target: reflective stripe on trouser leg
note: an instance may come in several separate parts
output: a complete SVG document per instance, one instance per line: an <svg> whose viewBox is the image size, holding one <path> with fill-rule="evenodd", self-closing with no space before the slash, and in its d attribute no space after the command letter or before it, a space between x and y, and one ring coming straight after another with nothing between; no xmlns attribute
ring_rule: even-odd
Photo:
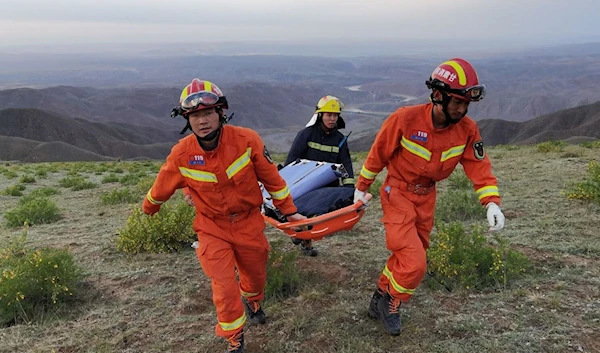
<svg viewBox="0 0 600 353"><path fill-rule="evenodd" d="M234 247L236 264L239 276L241 294L250 301L261 301L264 297L264 290L267 279L266 270L268 257L268 253L270 249L267 239L264 234L265 222L260 212L254 212L241 222L234 224L231 230L234 236Z"/></svg>
<svg viewBox="0 0 600 353"><path fill-rule="evenodd" d="M236 279L234 253L232 245L225 240L209 235L203 234L199 237L200 241L200 246L196 251L203 269L207 276L211 278L213 302L216 308L218 322L215 328L216 334L221 337L228 337L241 331L246 321L245 311L241 299L239 285Z"/></svg>
<svg viewBox="0 0 600 353"><path fill-rule="evenodd" d="M416 232L416 227L413 226L411 231L397 234L401 234L405 238L403 242L404 246L400 249L392 250L392 254L389 258L383 270L378 282L379 287L388 291L393 297L398 298L404 302L408 301L423 278L426 270L426 253L421 241ZM399 228L396 224L389 225L385 224L386 232L394 231Z"/></svg>
<svg viewBox="0 0 600 353"><path fill-rule="evenodd" d="M423 278L426 270L426 249L429 245L429 234L433 223L433 211L435 207L435 193L427 195L417 195L413 193L405 192L392 187L390 193L384 193L381 199L384 214L383 221L386 232L386 246L392 253L387 262L378 281L378 285L381 289L386 290L394 297L405 302L409 300Z"/></svg>
<svg viewBox="0 0 600 353"><path fill-rule="evenodd" d="M268 249L264 246L260 248L237 248L235 252L236 254L236 260L240 281L241 294L250 301L261 301L264 297L264 290L267 278L266 273L266 268L268 256Z"/></svg>

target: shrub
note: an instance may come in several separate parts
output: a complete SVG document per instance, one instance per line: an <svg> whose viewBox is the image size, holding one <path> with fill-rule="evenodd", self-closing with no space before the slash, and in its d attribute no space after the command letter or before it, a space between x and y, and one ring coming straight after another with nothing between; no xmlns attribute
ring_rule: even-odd
<svg viewBox="0 0 600 353"><path fill-rule="evenodd" d="M21 226L26 223L29 224L46 224L55 222L61 218L60 211L54 203L45 197L25 197L19 200L19 205L15 208L6 212L4 215L8 227L16 227Z"/></svg>
<svg viewBox="0 0 600 353"><path fill-rule="evenodd" d="M47 172L53 173L57 173L60 171L61 167L62 166L57 163L50 163L46 169Z"/></svg>
<svg viewBox="0 0 600 353"><path fill-rule="evenodd" d="M159 170L161 166L161 164L157 164L157 163L152 161L148 161L143 163L144 168L142 169L149 173L158 173Z"/></svg>
<svg viewBox="0 0 600 353"><path fill-rule="evenodd" d="M484 207L482 207L474 190L453 189L446 192L440 196L437 202L435 215L436 219L447 222L456 221L465 221L477 219L484 219L486 216L486 211Z"/></svg>
<svg viewBox="0 0 600 353"><path fill-rule="evenodd" d="M108 165L104 164L99 164L96 169L96 172L101 174L108 171Z"/></svg>
<svg viewBox="0 0 600 353"><path fill-rule="evenodd" d="M522 254L509 248L505 240L499 236L493 236L498 245L490 246L480 227L475 227L469 232L465 231L460 222L447 223L436 222L436 230L431 239L431 245L428 251L428 259L430 276L442 283L449 289L460 287L466 288L481 289L488 287L494 287L498 289L504 289L511 282L528 270L530 266L529 260Z"/></svg>
<svg viewBox="0 0 600 353"><path fill-rule="evenodd" d="M68 251L60 249L42 248L37 250L25 248L26 232L14 240L5 248L0 249L0 267L3 271L0 275L0 325L9 325L15 323L28 323L36 321L43 317L43 313L61 305L76 293L80 287L80 283L84 276L83 271L74 263L72 255Z"/></svg>
<svg viewBox="0 0 600 353"><path fill-rule="evenodd" d="M42 177L42 178L47 176L47 170L43 169L38 169L35 173L36 176L41 177Z"/></svg>
<svg viewBox="0 0 600 353"><path fill-rule="evenodd" d="M594 201L600 204L600 164L595 161L590 161L587 166L587 178L582 182L575 183L569 186L567 190L563 193L570 199L574 199Z"/></svg>
<svg viewBox="0 0 600 353"><path fill-rule="evenodd" d="M131 190L127 188L123 188L121 189L113 190L109 192L105 192L100 195L101 200L103 205L112 205L126 203L135 203L139 201L139 195Z"/></svg>
<svg viewBox="0 0 600 353"><path fill-rule="evenodd" d="M196 239L196 235L192 228L192 224L195 216L195 209L187 205L188 204L180 197L163 204L158 213L152 216L145 215L140 206L136 204L127 220L125 227L119 230L116 245L118 250L128 253L139 253L143 252L160 253L180 251L185 247L190 245Z"/></svg>
<svg viewBox="0 0 600 353"><path fill-rule="evenodd" d="M111 173L103 178L101 182L104 184L107 183L114 183L119 181L119 176L118 178L115 174Z"/></svg>
<svg viewBox="0 0 600 353"><path fill-rule="evenodd" d="M13 179L17 177L18 176L17 173L11 170L6 169L3 173L6 178L9 179Z"/></svg>
<svg viewBox="0 0 600 353"><path fill-rule="evenodd" d="M50 187L43 187L34 190L20 199L19 202L21 204L32 202L40 198L46 198L49 196L57 194L59 192L55 189Z"/></svg>
<svg viewBox="0 0 600 353"><path fill-rule="evenodd" d="M26 175L25 175L21 177L19 181L21 183L35 183L36 181L36 179L34 177Z"/></svg>
<svg viewBox="0 0 600 353"><path fill-rule="evenodd" d="M72 176L68 177L59 180L59 185L66 188L71 188L75 191L87 189L92 189L98 187L94 182L86 181L83 177L79 176Z"/></svg>
<svg viewBox="0 0 600 353"><path fill-rule="evenodd" d="M582 150L575 150L571 151L567 151L562 154L561 153L561 158L578 158L583 157L583 153L584 154Z"/></svg>
<svg viewBox="0 0 600 353"><path fill-rule="evenodd" d="M8 187L1 192L4 194L10 196L21 196L23 195L22 191L25 190L25 186L21 184L18 184Z"/></svg>
<svg viewBox="0 0 600 353"><path fill-rule="evenodd" d="M27 197L45 197L55 195L59 193L60 192L56 189L51 187L42 187L32 191L31 193L26 196Z"/></svg>
<svg viewBox="0 0 600 353"><path fill-rule="evenodd" d="M596 140L594 141L590 141L584 142L580 145L583 147L593 149L599 149L600 147L600 140Z"/></svg>
<svg viewBox="0 0 600 353"><path fill-rule="evenodd" d="M501 149L509 151L519 150L520 148L520 146L516 145L497 145L493 147L497 149Z"/></svg>
<svg viewBox="0 0 600 353"><path fill-rule="evenodd" d="M155 162L153 162L150 167L149 165L146 169L149 173L157 174L159 171L162 165ZM282 160L282 162L285 161L285 156Z"/></svg>
<svg viewBox="0 0 600 353"><path fill-rule="evenodd" d="M72 187L77 184L85 182L85 179L79 176L69 176L71 177L66 177L59 180L58 183L61 187L68 188Z"/></svg>
<svg viewBox="0 0 600 353"><path fill-rule="evenodd" d="M72 189L74 191L84 190L89 189L93 189L97 187L97 184L94 183L89 181L84 181L73 186Z"/></svg>
<svg viewBox="0 0 600 353"><path fill-rule="evenodd" d="M364 151L362 152L352 152L351 154L351 158L352 162L363 161L365 160L368 154L368 152Z"/></svg>
<svg viewBox="0 0 600 353"><path fill-rule="evenodd" d="M279 240L271 243L271 249L267 264L267 282L265 288L265 299L275 298L280 299L294 295L297 291L300 283L300 276L297 270L296 261L298 251L286 251L282 248L286 242Z"/></svg>
<svg viewBox="0 0 600 353"><path fill-rule="evenodd" d="M472 190L473 188L472 182L468 178L463 170L459 169L455 169L448 179L450 188L453 189L468 190Z"/></svg>
<svg viewBox="0 0 600 353"><path fill-rule="evenodd" d="M536 146L537 151L542 153L555 152L562 152L565 146L566 148L567 144L565 141L551 140L539 143Z"/></svg>
<svg viewBox="0 0 600 353"><path fill-rule="evenodd" d="M144 176L144 177L140 179L136 186L138 193L143 194L145 195L151 188L155 180L155 176Z"/></svg>
<svg viewBox="0 0 600 353"><path fill-rule="evenodd" d="M123 185L135 185L139 182L140 176L136 174L129 174L122 176L119 180L119 182Z"/></svg>

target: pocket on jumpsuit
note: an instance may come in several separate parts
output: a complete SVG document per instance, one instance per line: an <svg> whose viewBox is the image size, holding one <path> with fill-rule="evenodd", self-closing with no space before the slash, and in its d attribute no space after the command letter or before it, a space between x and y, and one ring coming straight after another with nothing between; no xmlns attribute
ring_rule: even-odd
<svg viewBox="0 0 600 353"><path fill-rule="evenodd" d="M259 212L256 216L252 216L251 226L252 224L252 232L254 233L253 242L262 249L266 250L267 253L271 250L270 245L264 233L264 229L266 228L266 224L263 217Z"/></svg>
<svg viewBox="0 0 600 353"><path fill-rule="evenodd" d="M202 268L208 278L212 278L212 271L210 267L210 264L206 256L206 253L208 245L206 242L200 242L199 247L195 249L198 258Z"/></svg>
<svg viewBox="0 0 600 353"><path fill-rule="evenodd" d="M382 187L383 195L383 199L384 213L382 218L386 231L386 247L392 251L404 248L407 244L407 232L410 227L407 217L408 211L401 202L403 196L397 195L399 191L389 186Z"/></svg>

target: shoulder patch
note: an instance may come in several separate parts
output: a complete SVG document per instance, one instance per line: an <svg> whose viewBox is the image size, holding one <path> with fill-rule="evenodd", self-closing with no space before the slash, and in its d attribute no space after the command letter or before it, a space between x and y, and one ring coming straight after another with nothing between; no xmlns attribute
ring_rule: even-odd
<svg viewBox="0 0 600 353"><path fill-rule="evenodd" d="M473 143L474 154L475 158L479 160L483 160L485 157L485 153L482 139Z"/></svg>
<svg viewBox="0 0 600 353"><path fill-rule="evenodd" d="M270 164L273 164L274 162L269 153L265 145L263 152L264 157L265 157Z"/></svg>

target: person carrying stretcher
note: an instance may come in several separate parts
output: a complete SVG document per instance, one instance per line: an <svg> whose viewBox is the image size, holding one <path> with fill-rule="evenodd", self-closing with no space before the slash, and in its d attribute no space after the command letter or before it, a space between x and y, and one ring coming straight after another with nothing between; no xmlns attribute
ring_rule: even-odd
<svg viewBox="0 0 600 353"><path fill-rule="evenodd" d="M300 159L305 159L314 161L336 163L342 164L348 175L341 180L344 187L353 188L355 183L352 163L347 141L347 136L338 131L345 128L345 122L341 115L342 110L344 106L343 102L334 96L328 95L323 97L318 101L315 112L311 119L303 130L298 133L292 145L284 164L286 166ZM313 247L311 240L301 240L293 238L292 240L296 245L300 245L302 254L309 256L318 256L318 250Z"/></svg>

